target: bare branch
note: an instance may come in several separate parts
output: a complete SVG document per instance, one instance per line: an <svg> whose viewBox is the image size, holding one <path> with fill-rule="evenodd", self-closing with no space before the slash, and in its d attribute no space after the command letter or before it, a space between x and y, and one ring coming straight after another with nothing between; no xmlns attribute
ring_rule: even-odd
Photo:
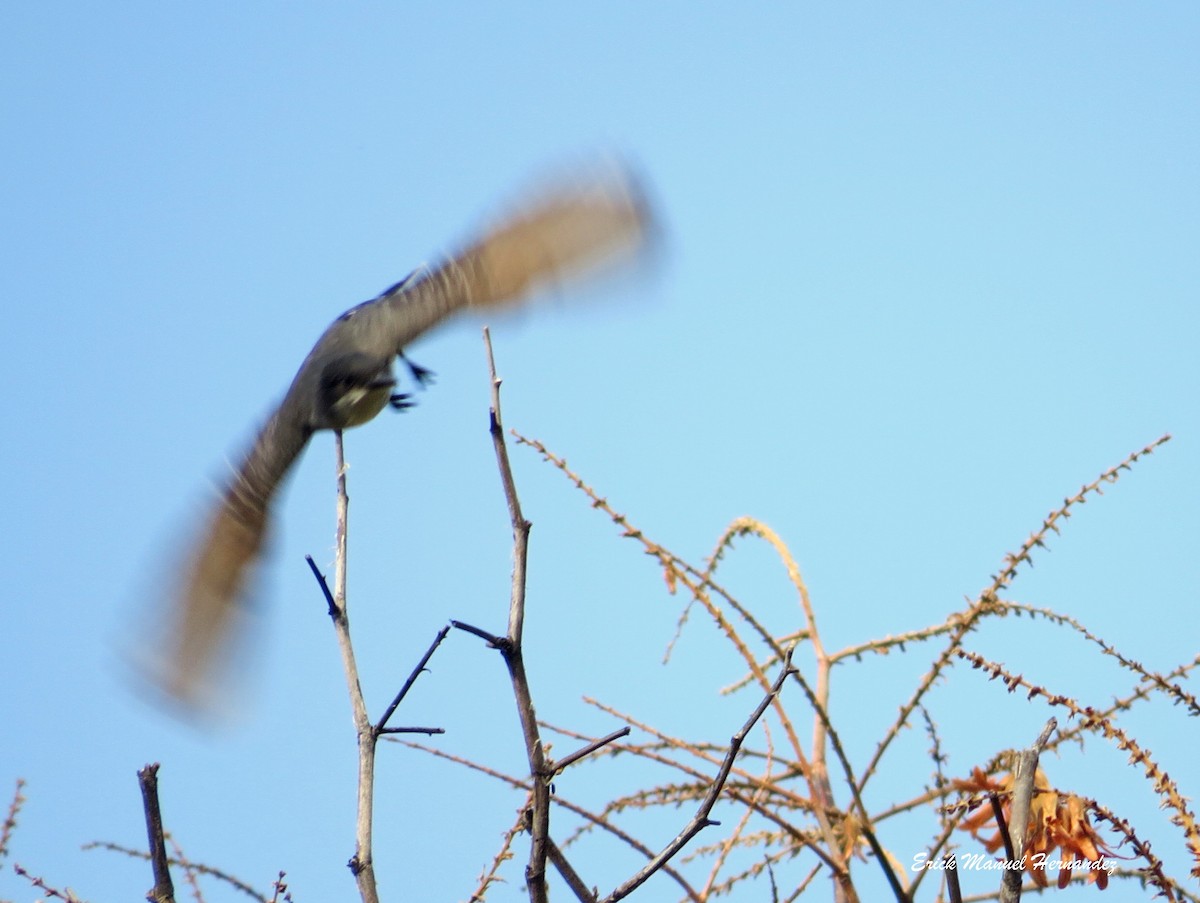
<svg viewBox="0 0 1200 903"><path fill-rule="evenodd" d="M154 886L147 894L147 899L152 903L174 903L174 889L170 874L164 837L157 785L158 763L145 765L137 773L142 795L154 882Z"/></svg>
<svg viewBox="0 0 1200 903"><path fill-rule="evenodd" d="M450 623L452 627L472 634L482 639L494 648L500 649L506 647L509 643L508 639L491 633L483 629L458 620L452 619Z"/></svg>
<svg viewBox="0 0 1200 903"><path fill-rule="evenodd" d="M708 817L723 788L746 736L778 694L788 676L794 672L791 662L794 646L786 651L782 670L771 688L740 730L731 739L729 750L706 796L694 817L674 839L649 863L634 876L616 889L604 899L604 903L613 903L626 897L640 886L675 855L695 836L707 826L719 824Z"/></svg>
<svg viewBox="0 0 1200 903"><path fill-rule="evenodd" d="M547 839L549 859L564 880L581 903L595 903L597 896L594 890L588 888L559 847L551 839Z"/></svg>
<svg viewBox="0 0 1200 903"><path fill-rule="evenodd" d="M509 510L513 536L513 560L508 635L503 641L493 642L502 654L509 672L525 743L531 778L531 798L529 828L531 836L530 857L524 873L531 903L547 903L546 869L549 853L550 771L540 735L527 675L523 663L522 642L525 611L526 573L529 535L532 524L523 516L512 473L503 431L499 392L501 381L497 376L489 331L485 328L483 332L491 383L490 430L501 480Z"/></svg>
<svg viewBox="0 0 1200 903"><path fill-rule="evenodd" d="M1033 745L1016 753L1013 771L1014 783L1009 831L1000 831L1005 838L1006 850L1017 867L1005 869L1002 875L999 900L1003 903L1019 903L1024 865L1023 860L1028 840L1028 829L1039 755L1057 726L1057 720L1053 717L1048 720L1039 736ZM1003 824L998 805L993 795L993 805L997 810L997 824ZM1011 833L1011 843L1007 838Z"/></svg>
<svg viewBox="0 0 1200 903"><path fill-rule="evenodd" d="M580 749L558 761L551 763L552 773L557 774L581 759L621 738L628 736L631 732L631 728L627 726L589 743Z"/></svg>
<svg viewBox="0 0 1200 903"><path fill-rule="evenodd" d="M374 765L378 732L369 717L360 682L350 634L346 592L347 565L348 499L342 431L335 431L336 493L335 572L332 592L309 555L307 560L326 599L341 655L359 750L355 852L347 864L355 878L363 903L379 903L374 871L372 846Z"/></svg>
<svg viewBox="0 0 1200 903"><path fill-rule="evenodd" d="M450 627L443 627L437 634L429 647L421 659L414 668L405 682L393 700L375 726L376 733L390 732L408 732L443 733L443 729L424 729L402 728L398 729L386 728L387 723L422 672L423 673L436 650L449 633Z"/></svg>
<svg viewBox="0 0 1200 903"><path fill-rule="evenodd" d="M948 895L950 899L950 903L962 903L962 897L960 884L958 878L956 857L952 854L943 858L944 872Z"/></svg>

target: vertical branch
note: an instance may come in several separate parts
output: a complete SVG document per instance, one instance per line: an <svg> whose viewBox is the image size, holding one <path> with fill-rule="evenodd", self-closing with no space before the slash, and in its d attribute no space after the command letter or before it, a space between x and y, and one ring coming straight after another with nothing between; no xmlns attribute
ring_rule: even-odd
<svg viewBox="0 0 1200 903"><path fill-rule="evenodd" d="M146 898L153 903L174 903L174 888L170 874L158 795L157 783L158 763L147 765L137 772L142 796L149 843L149 857L152 864L154 886Z"/></svg>
<svg viewBox="0 0 1200 903"><path fill-rule="evenodd" d="M483 332L491 384L490 429L513 532L513 566L508 635L499 647L509 671L526 748L531 777L531 803L528 813L528 826L531 836L531 850L525 873L531 903L545 903L548 899L546 868L551 849L549 839L550 780L552 773L547 763L523 661L522 644L525 607L526 573L529 534L532 525L522 514L504 438L500 404L500 380L497 376L489 331L485 328Z"/></svg>
<svg viewBox="0 0 1200 903"><path fill-rule="evenodd" d="M1014 781L1009 828L1012 850L1011 857L1020 867L1007 869L1003 872L999 898L1002 903L1016 903L1020 900L1022 878L1025 868L1024 858L1028 840L1029 821L1039 756L1057 726L1056 718L1050 718L1033 745L1018 752L1015 757L1013 772Z"/></svg>
<svg viewBox="0 0 1200 903"><path fill-rule="evenodd" d="M951 903L962 903L962 896L960 883L958 878L956 857L952 854L944 856L942 861L947 893Z"/></svg>
<svg viewBox="0 0 1200 903"><path fill-rule="evenodd" d="M513 553L514 567L509 616L508 637L515 647L520 647L523 637L528 539L532 524L524 518L517 493L504 437L500 406L500 392L501 380L497 375L489 332L486 327L483 331L489 370L491 401L489 426L513 531L514 547Z"/></svg>
<svg viewBox="0 0 1200 903"><path fill-rule="evenodd" d="M323 593L335 631L343 664L359 752L355 852L348 865L355 877L363 903L379 903L373 863L373 809L375 759L379 737L389 733L419 732L428 734L443 733L439 727L389 727L388 722L448 633L449 627L440 631L376 724L370 720L362 690L350 635L346 587L347 581L348 494L342 432L335 431L336 486L336 521L334 586L332 590L311 556L306 556L307 563Z"/></svg>
<svg viewBox="0 0 1200 903"><path fill-rule="evenodd" d="M330 609L341 654L357 737L359 755L355 853L349 863L364 903L379 903L373 864L372 840L374 763L378 734L368 715L362 691L350 636L346 593L347 573L348 498L342 432L335 430L336 484L337 488L334 584Z"/></svg>

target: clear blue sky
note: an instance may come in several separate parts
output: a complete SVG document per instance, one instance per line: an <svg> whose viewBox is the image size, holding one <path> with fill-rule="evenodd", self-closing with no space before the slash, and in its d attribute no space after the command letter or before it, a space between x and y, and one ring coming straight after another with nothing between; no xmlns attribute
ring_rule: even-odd
<svg viewBox="0 0 1200 903"><path fill-rule="evenodd" d="M133 628L158 561L225 460L236 453L330 319L451 246L543 169L603 148L631 155L651 185L665 224L666 252L654 272L574 307L558 302L495 328L508 424L545 441L658 541L698 562L730 519L748 513L771 523L797 554L832 647L936 622L974 593L1061 498L1165 431L1176 438L1080 514L1014 587L1013 597L1071 613L1154 668L1194 656L1200 448L1197 290L1200 274L1200 11L1192 4L1073 4L835 4L713 11L690 3L340 5L6 4L1 14L0 294L5 304L2 531L6 580L0 636L0 797L18 775L30 783L11 859L94 901L134 898L151 883L145 866L78 846L93 839L145 842L134 770L160 760L166 818L189 853L264 887L284 868L300 901L351 899L354 746L335 643L303 556L331 562L333 450L327 436L311 446L286 493L265 618L238 722L204 734L143 703L121 679L113 644ZM460 322L412 349L440 378L415 411L351 433L352 604L367 697L376 712L449 616L503 630L510 538L488 439L486 365L477 323ZM514 450L517 480L534 528L528 650L540 715L588 731L612 727L579 701L585 692L685 735L722 740L754 702L714 695L742 670L707 627L693 624L677 665L658 665L678 608L654 566L528 450ZM377 865L387 899L464 899L520 801L482 779L391 746L380 753ZM401 718L448 727L437 746L516 771L523 760L500 663L473 641L453 636ZM982 631L975 647L1050 685L1101 703L1130 681L1075 640L1023 621ZM1047 710L1016 705L964 668L938 693L956 772L1036 735ZM840 672L835 706L861 763L926 661L922 650ZM1162 829L1149 789L1100 744L1051 764L1052 776L1143 816L1159 853L1185 872L1177 836ZM727 580L782 634L799 624L793 598L770 556L745 542ZM1198 796L1192 723L1165 706L1133 725L1191 796ZM873 803L906 798L928 777L925 739L914 730ZM601 846L583 856L589 880L608 887L631 863ZM593 800L627 789L596 767L558 785ZM24 901L36 895L8 871L0 875L0 896ZM493 900L521 899L519 866Z"/></svg>

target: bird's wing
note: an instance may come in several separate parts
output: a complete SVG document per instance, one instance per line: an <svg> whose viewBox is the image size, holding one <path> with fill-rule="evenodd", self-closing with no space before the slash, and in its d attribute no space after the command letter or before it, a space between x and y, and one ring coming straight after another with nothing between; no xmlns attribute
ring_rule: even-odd
<svg viewBox="0 0 1200 903"><path fill-rule="evenodd" d="M159 649L148 650L158 684L178 701L193 707L201 705L217 659L228 650L228 640L268 533L272 501L280 484L312 434L286 399L262 428L237 471L229 479L203 525L201 535L195 539L181 568L168 615L168 626Z"/></svg>
<svg viewBox="0 0 1200 903"><path fill-rule="evenodd" d="M214 507L182 570L165 640L152 652L161 662L157 680L176 700L196 706L233 629L233 622L267 534L272 496L315 429L337 425L321 414L320 388L328 366L348 356L387 362L419 335L464 307L489 308L522 301L540 289L575 278L640 248L649 229L648 209L634 180L624 171L608 171L604 176L569 182L538 193L448 261L402 282L373 301L349 310L331 325L305 360L281 406L268 421Z"/></svg>
<svg viewBox="0 0 1200 903"><path fill-rule="evenodd" d="M535 193L459 253L440 264L417 273L382 294L376 301L352 309L330 328L327 337L343 331L355 333L354 346L377 353L395 354L429 329L464 308L494 308L519 304L545 289L561 285L629 257L643 246L652 224L648 206L636 181L627 171L615 170L584 180L567 181Z"/></svg>

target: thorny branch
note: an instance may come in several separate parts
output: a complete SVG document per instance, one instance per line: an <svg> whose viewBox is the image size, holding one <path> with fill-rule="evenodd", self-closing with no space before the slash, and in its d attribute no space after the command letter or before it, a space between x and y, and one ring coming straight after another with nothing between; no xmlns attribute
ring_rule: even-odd
<svg viewBox="0 0 1200 903"><path fill-rule="evenodd" d="M723 788L746 736L779 693L784 683L794 670L791 663L793 648L786 651L780 674L766 695L739 731L731 738L730 747L718 773L694 817L675 838L649 863L641 871L604 898L603 903L615 903L630 894L668 861L705 827L716 824L709 816Z"/></svg>

